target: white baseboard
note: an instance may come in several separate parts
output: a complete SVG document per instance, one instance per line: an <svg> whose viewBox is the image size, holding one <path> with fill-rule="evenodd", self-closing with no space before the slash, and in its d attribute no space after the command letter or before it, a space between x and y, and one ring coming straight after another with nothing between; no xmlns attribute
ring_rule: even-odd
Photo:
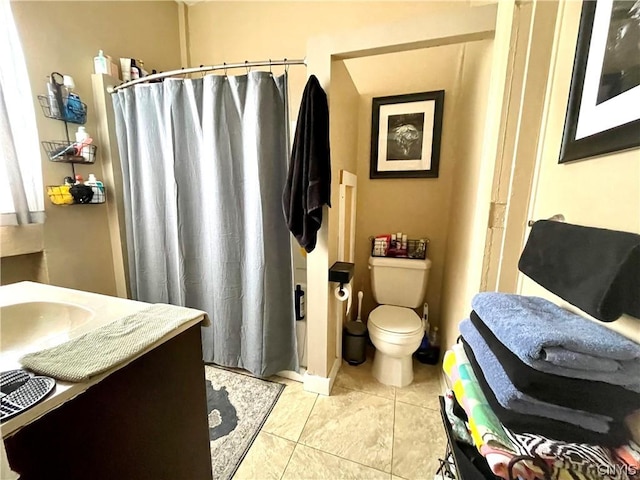
<svg viewBox="0 0 640 480"><path fill-rule="evenodd" d="M329 396L342 362L341 358L336 358L328 377L324 377L310 374L305 372L303 381L304 385L304 390L314 393Z"/></svg>
<svg viewBox="0 0 640 480"><path fill-rule="evenodd" d="M276 374L277 376L296 381L302 383L304 382L304 377L306 374L306 369L301 367L300 372L290 371L289 370L285 371L281 371Z"/></svg>

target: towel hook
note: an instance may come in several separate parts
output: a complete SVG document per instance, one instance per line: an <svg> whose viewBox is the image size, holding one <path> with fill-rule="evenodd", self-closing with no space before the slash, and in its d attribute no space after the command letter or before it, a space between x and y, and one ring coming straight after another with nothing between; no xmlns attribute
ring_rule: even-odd
<svg viewBox="0 0 640 480"><path fill-rule="evenodd" d="M565 222L565 216L562 214L556 214L546 220L560 222ZM533 220L529 220L527 224L530 228L534 225L535 221Z"/></svg>

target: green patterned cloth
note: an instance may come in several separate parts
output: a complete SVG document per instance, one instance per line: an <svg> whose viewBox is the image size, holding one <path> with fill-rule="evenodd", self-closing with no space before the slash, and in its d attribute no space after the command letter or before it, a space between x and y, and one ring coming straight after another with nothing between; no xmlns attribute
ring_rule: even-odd
<svg viewBox="0 0 640 480"><path fill-rule="evenodd" d="M79 337L51 348L25 355L20 361L24 367L39 374L49 376L60 380L79 383L87 380L135 357L155 342L182 325L200 317L207 321L206 313L198 310L163 304L156 304L145 309L122 318Z"/></svg>

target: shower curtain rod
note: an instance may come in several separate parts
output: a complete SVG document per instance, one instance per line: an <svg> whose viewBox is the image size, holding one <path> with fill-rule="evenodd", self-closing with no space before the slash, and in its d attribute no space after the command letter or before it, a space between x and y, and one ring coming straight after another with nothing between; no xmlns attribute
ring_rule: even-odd
<svg viewBox="0 0 640 480"><path fill-rule="evenodd" d="M256 61L252 62L246 61L242 63L236 63L205 66L185 68L149 75L141 78L129 81L115 87L109 87L107 92L113 93L119 90L127 88L137 84L166 78L176 76L197 73L202 73L211 71L232 69L237 68L248 68L270 66L306 65L306 59L299 59L289 60L285 59L281 60Z"/></svg>

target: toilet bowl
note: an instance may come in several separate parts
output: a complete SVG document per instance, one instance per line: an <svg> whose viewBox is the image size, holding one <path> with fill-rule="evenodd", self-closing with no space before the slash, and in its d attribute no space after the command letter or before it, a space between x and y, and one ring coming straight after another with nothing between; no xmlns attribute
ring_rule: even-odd
<svg viewBox="0 0 640 480"><path fill-rule="evenodd" d="M371 340L376 348L373 367L373 375L381 383L398 387L409 385L413 379L413 366L412 355L420 345L424 334L422 320L412 309L422 306L426 293L431 262L429 259L392 258L370 256L369 261L369 268L371 272L371 283L374 300L380 305L372 311L368 319L368 328Z"/></svg>
<svg viewBox="0 0 640 480"><path fill-rule="evenodd" d="M413 364L412 355L418 348L422 340L424 333L423 323L419 316L410 308L388 305L381 305L374 309L369 316L367 326L371 340L376 349L372 371L374 377L380 382L387 385L398 387L408 386L413 380Z"/></svg>

